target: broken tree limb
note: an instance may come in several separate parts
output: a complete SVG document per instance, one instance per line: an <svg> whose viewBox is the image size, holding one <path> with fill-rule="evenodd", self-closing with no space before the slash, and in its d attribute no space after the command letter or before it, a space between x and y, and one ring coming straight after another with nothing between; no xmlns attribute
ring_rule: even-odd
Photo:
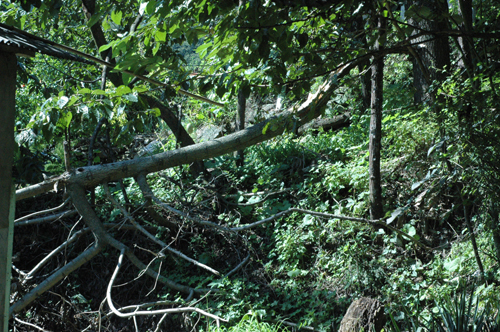
<svg viewBox="0 0 500 332"><path fill-rule="evenodd" d="M70 262L55 272L41 283L34 288L21 299L13 304L10 308L9 316L10 316L21 311L43 293L54 286L65 277L90 260L104 248L97 243L94 244L94 245L83 252Z"/></svg>
<svg viewBox="0 0 500 332"><path fill-rule="evenodd" d="M58 177L50 179L41 184L25 188L16 192L17 198L25 198L52 190L56 184L75 184L85 187L92 187L104 182L115 181L127 177L134 177L141 173L146 174L156 172L173 167L219 156L249 147L277 136L288 130L299 127L319 116L333 93L339 87L339 79L347 74L357 65L358 61L354 61L346 65L341 66L336 72L331 74L315 93L310 95L307 101L296 107L291 107L283 113L253 126L232 134L213 140L149 156L108 164L77 168L74 173L65 173Z"/></svg>
<svg viewBox="0 0 500 332"><path fill-rule="evenodd" d="M299 135L305 134L308 130L312 130L317 131L321 128L325 131L334 131L349 126L351 122L350 119L350 113L346 113L330 118L316 119L298 128L297 133Z"/></svg>
<svg viewBox="0 0 500 332"><path fill-rule="evenodd" d="M16 227L20 226L24 226L37 224L54 221L62 218L71 216L78 213L77 212L76 210L66 210L68 211L64 211L57 214L27 220L16 222L15 222L14 226Z"/></svg>
<svg viewBox="0 0 500 332"><path fill-rule="evenodd" d="M76 185L68 186L68 191L75 207L83 218L86 224L92 231L99 246L111 245L113 247L118 250L125 250L128 259L139 269L144 271L148 275L157 279L171 289L188 294L192 291L196 293L205 293L209 290L201 289L197 289L195 290L190 287L178 284L160 275L141 262L126 245L117 240L106 231L102 223L92 207L90 205L85 196L85 190L80 186Z"/></svg>

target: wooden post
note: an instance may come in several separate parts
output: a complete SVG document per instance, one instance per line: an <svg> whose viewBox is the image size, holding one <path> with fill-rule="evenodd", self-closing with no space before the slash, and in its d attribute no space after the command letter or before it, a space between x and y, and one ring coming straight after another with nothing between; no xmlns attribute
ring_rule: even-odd
<svg viewBox="0 0 500 332"><path fill-rule="evenodd" d="M7 332L8 328L10 299L11 263L12 253L13 231L15 198L12 183L12 168L14 144L15 99L16 85L16 75L17 59L15 53L3 52L0 51L0 156L0 331Z"/></svg>

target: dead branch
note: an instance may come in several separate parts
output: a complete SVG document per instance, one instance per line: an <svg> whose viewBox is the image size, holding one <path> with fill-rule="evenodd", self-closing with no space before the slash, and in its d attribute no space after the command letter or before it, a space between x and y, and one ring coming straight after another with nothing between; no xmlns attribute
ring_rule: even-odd
<svg viewBox="0 0 500 332"><path fill-rule="evenodd" d="M105 183L104 188L106 193L109 199L115 207L119 209L125 217L125 218L131 222L134 226L138 230L151 240L156 243L162 247L160 254L161 254L166 250L197 266L198 266L220 277L220 273L214 269L193 259L178 251L172 248L164 242L150 233L141 226L135 220L126 209L122 206L114 199L109 190L109 188Z"/></svg>
<svg viewBox="0 0 500 332"><path fill-rule="evenodd" d="M20 226L24 226L38 224L57 220L62 218L71 216L78 213L77 212L76 210L68 210L66 211L52 215L33 219L29 220L26 220L18 222L16 221L14 225L15 227Z"/></svg>
<svg viewBox="0 0 500 332"><path fill-rule="evenodd" d="M37 216L54 212L61 209L69 203L70 199L68 198L60 205L56 207L49 209L41 211L38 211L29 215L24 216L15 220L14 222L17 223Z"/></svg>
<svg viewBox="0 0 500 332"><path fill-rule="evenodd" d="M236 267L225 275L224 278L228 277L236 272L242 268L248 261L250 257L250 254L248 254L243 261L239 263Z"/></svg>
<svg viewBox="0 0 500 332"><path fill-rule="evenodd" d="M46 330L34 324L27 322L24 321L18 318L14 315L12 315L13 319L19 323L29 326L43 332L51 332L48 330Z"/></svg>
<svg viewBox="0 0 500 332"><path fill-rule="evenodd" d="M123 259L125 253L125 249L122 249L119 257L117 265L108 285L106 295L108 305L113 313L118 316L123 318L127 318L139 316L177 313L190 312L197 312L205 316L213 319L218 322L220 321L229 322L224 319L209 313L201 309L194 307L188 307L174 308L155 310L136 310L130 313L123 313L118 310L114 305L111 296L111 291L113 284L120 269Z"/></svg>
<svg viewBox="0 0 500 332"><path fill-rule="evenodd" d="M157 205L163 208L168 211L172 212L178 215L199 225L207 226L225 231L231 231L231 229L206 220L202 220L198 218L189 215L179 210L174 208L163 202L155 196L148 184L145 175L141 173L136 177L136 181L138 184L145 198L153 200Z"/></svg>
<svg viewBox="0 0 500 332"><path fill-rule="evenodd" d="M87 228L79 231L75 233L67 240L60 245L46 256L30 271L24 276L22 283L26 283L28 280L32 278L34 274L44 266L50 259L63 250L70 244L74 242L81 236L91 230Z"/></svg>
<svg viewBox="0 0 500 332"><path fill-rule="evenodd" d="M22 299L14 303L10 308L9 315L11 316L19 312L27 306L43 293L51 288L65 277L90 260L102 250L104 246L100 246L97 242L95 244L83 252L70 262L52 274L28 293L24 295Z"/></svg>

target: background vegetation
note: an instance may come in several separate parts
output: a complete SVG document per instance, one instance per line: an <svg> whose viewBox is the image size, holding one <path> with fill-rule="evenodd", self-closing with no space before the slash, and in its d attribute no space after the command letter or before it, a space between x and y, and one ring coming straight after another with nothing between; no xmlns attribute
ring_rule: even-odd
<svg viewBox="0 0 500 332"><path fill-rule="evenodd" d="M204 291L192 296L166 286L159 277L151 279L126 260L114 282L113 299L117 308L152 302L167 308L195 307L229 321L224 323L193 312L134 317L133 321L115 316L103 300L118 259L117 249L109 246L16 314L12 330L31 330L30 323L46 330L75 331L171 331L267 331L308 329L336 331L350 303L363 295L383 301L388 319L385 331L493 331L500 328L500 248L499 199L500 178L499 67L500 5L495 1L254 1L185 1L94 2L20 0L0 3L0 21L53 41L102 57L116 66L114 70L40 56L18 59L15 178L18 190L65 172L64 141L71 143L71 169L148 156L224 136L235 131L239 95L245 98L247 127L301 104L344 64L354 63L349 75L337 78L339 86L322 111L322 119L348 113L350 125L339 130L311 129L300 135L291 127L281 135L245 149L243 163L231 153L203 160L199 169L187 164L148 174L147 179L155 196L176 210L161 210L132 177L85 188L88 200L110 234L131 249L148 267L174 282ZM63 189L17 202L11 304L22 301L36 286L95 243L88 221L76 214L54 220L23 223L24 216L60 205L66 198ZM370 121L374 113L371 79L376 71L374 63L383 56L383 99L381 113L381 200L385 225L369 222L372 205L370 181ZM216 275L163 250L132 227L128 215L168 246L221 273ZM192 222L191 216L225 227L238 227L271 217L272 221L242 232L229 232ZM26 277L43 258L77 233L79 240L69 243L33 275ZM164 88L137 79L122 70L148 76L169 86ZM292 208L325 213L324 217L298 211L275 216ZM207 97L209 101L185 95L184 90ZM165 120L168 112L177 120L175 128ZM268 129L288 125L270 120ZM191 142L181 138L181 129L190 134ZM340 219L331 215L355 217L358 221Z"/></svg>

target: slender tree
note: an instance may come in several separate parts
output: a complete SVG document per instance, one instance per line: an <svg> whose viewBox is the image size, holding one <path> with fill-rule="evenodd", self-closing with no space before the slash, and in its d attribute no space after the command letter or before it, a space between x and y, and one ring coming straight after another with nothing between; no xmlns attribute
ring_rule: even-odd
<svg viewBox="0 0 500 332"><path fill-rule="evenodd" d="M386 20L383 16L379 15L373 19L378 31L373 49L376 55L372 58L371 79L371 111L369 143L369 168L370 206L370 215L371 219L378 219L382 218L384 214L383 210L380 167L381 149L381 139L382 133L381 126L383 102L383 79L384 59L381 52L384 47L386 24Z"/></svg>

